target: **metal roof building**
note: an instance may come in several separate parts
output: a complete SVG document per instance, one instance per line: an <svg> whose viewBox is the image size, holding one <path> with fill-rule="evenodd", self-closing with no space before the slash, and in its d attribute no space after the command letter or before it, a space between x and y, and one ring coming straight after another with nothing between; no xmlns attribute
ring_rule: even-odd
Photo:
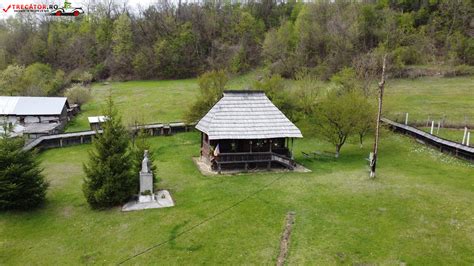
<svg viewBox="0 0 474 266"><path fill-rule="evenodd" d="M276 107L262 91L225 91L222 99L216 103L213 107L199 122L196 126L197 129L208 135L210 140L227 139L257 139L280 138L301 138L303 137L299 129Z"/></svg>
<svg viewBox="0 0 474 266"><path fill-rule="evenodd" d="M67 97L28 97L6 96L0 96L0 115L13 116L36 116L61 115L65 106L68 107Z"/></svg>

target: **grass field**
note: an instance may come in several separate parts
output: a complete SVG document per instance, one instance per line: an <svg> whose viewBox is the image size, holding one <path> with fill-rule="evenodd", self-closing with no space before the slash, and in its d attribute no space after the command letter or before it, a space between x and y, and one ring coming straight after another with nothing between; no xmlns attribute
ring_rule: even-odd
<svg viewBox="0 0 474 266"><path fill-rule="evenodd" d="M449 140L461 143L463 138L464 130L465 129L458 129L444 128L440 128L439 133L437 130L436 125L434 129L433 135ZM430 133L431 129L430 127L421 127L423 128L418 128L428 133Z"/></svg>
<svg viewBox="0 0 474 266"><path fill-rule="evenodd" d="M344 147L340 159L313 160L300 157L301 151L323 150L330 148L316 139L308 138L296 142L297 160L313 171L309 173L265 173L207 177L200 174L190 158L199 154L199 134L185 133L169 137L157 137L150 139L157 158L159 187L170 189L176 203L173 208L124 213L117 208L106 211L90 211L81 192L82 164L86 159L90 145L50 150L41 154L46 176L51 183L45 208L29 213L9 212L0 214L0 264L115 264L160 243L165 243L129 261L129 264L159 263L184 264L274 264L279 252L279 242L287 211L296 212L288 260L289 264L399 264L403 262L416 265L473 264L474 226L472 202L474 198L472 178L473 166L424 147L405 137L384 131L381 146L378 180L369 180L365 158L369 151L369 144L361 150L356 143Z"/></svg>
<svg viewBox="0 0 474 266"><path fill-rule="evenodd" d="M86 117L101 115L103 114L102 110L105 98L111 93L118 108L124 119L124 123L132 125L135 120L142 121L146 123L161 122L169 122L181 120L184 116L186 109L182 106L189 106L190 102L198 94L196 80L191 79L189 80L167 81L140 81L118 82L112 82L106 85L102 83L95 83L92 87L93 100L82 106L82 111L68 126L66 131L70 132L83 130L87 130L90 128Z"/></svg>
<svg viewBox="0 0 474 266"><path fill-rule="evenodd" d="M105 98L111 93L120 112L124 119L124 123L131 125L136 121L141 121L145 123L153 123L183 121L187 109L193 102L198 94L198 86L196 78L186 80L144 81L113 82L107 83L94 83L91 89L93 97L91 101L82 106L82 111L72 122L68 124L66 131L70 132L86 130L90 129L88 122L87 117L102 115L102 110ZM231 79L229 83L229 88L238 89L244 88L252 84L255 74L248 74Z"/></svg>
<svg viewBox="0 0 474 266"><path fill-rule="evenodd" d="M398 118L404 121L405 113L408 112L410 121L427 121L428 119L437 121L444 118L447 123L474 123L474 79L471 75L466 77L447 78L435 77L430 77L414 79L410 79L390 80L387 82L384 101L385 106L384 110L387 115L392 118Z"/></svg>
<svg viewBox="0 0 474 266"><path fill-rule="evenodd" d="M111 92L120 111L123 115L125 124L133 124L134 120L142 121L146 123L182 121L188 108L198 93L197 79L187 80L159 81L144 81L112 82L107 85L98 82L92 86L93 100L83 106L81 114L70 123L67 128L67 132L89 130L88 116L102 115L102 105L106 96ZM433 77L411 80L388 80L384 103L385 114L392 118L404 118L404 112L410 112L410 120L427 120L429 115L432 119L442 119L444 115L447 122L453 123L464 122L465 116L468 122L474 123L474 90L473 77L447 78L440 78ZM228 86L232 89L242 89L251 86L259 73L252 73L231 79ZM293 85L290 80L287 85Z"/></svg>
<svg viewBox="0 0 474 266"><path fill-rule="evenodd" d="M290 210L296 213L287 264L359 264L474 265L474 211L472 204L474 197L473 179L474 165L453 158L421 145L409 138L382 130L378 179L369 180L366 158L371 148L371 139L366 140L365 148L360 149L355 139L344 145L340 159L308 159L301 156L301 151L330 150L334 149L307 132L303 132L305 138L295 142L295 153L297 161L313 171L309 173L252 173L230 176L202 176L194 164L191 157L199 155L199 135L194 132L150 139L156 158L158 186L170 190L176 203L173 208L124 213L118 208L105 211L94 211L89 208L82 194L81 186L84 176L81 164L86 161L90 145L48 150L40 155L45 175L51 184L44 207L32 212L12 212L0 213L0 265L45 264L116 264L128 259L127 264L274 264L279 252L279 241L284 228L285 216ZM85 105L84 111L68 130L88 129L87 116L100 114L100 106L110 87L126 122L136 118L149 122L179 121L197 92L196 80L179 81L137 81L107 85L95 84L93 88L95 100ZM429 78L410 81L389 81L386 96L387 112L401 112L407 107L425 114L441 110L438 105L425 104L439 108L432 111L417 107L421 103L450 98L450 91L457 96L442 109L454 116L465 111L471 102L472 82L467 78L446 79ZM255 76L248 75L231 80L231 88L245 88ZM429 95L425 88L431 84L439 88ZM143 117L136 117L139 112Z"/></svg>

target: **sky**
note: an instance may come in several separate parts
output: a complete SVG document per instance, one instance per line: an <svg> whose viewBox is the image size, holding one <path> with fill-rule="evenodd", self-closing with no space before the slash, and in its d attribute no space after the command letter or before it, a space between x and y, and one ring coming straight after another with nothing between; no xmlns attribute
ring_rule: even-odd
<svg viewBox="0 0 474 266"><path fill-rule="evenodd" d="M63 7L64 0L0 0L0 19L4 19L16 14L11 8L6 12L3 10L8 8L9 5L16 4L40 4L38 3L45 4L55 4ZM123 1L127 3L130 8L137 8L139 4L144 9L152 3L156 2L156 0L118 0L117 2ZM73 7L78 7L85 6L83 3L86 1L76 0L69 0ZM44 13L38 13L38 15L44 15Z"/></svg>

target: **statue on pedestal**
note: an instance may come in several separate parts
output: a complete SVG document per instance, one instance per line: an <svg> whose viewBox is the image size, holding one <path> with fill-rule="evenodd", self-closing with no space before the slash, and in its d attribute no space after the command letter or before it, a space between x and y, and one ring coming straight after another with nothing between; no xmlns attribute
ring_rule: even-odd
<svg viewBox="0 0 474 266"><path fill-rule="evenodd" d="M149 202L154 200L153 181L153 173L151 172L151 168L150 161L148 158L148 152L146 149L144 153L144 158L142 162L142 168L139 174L140 174L140 190L139 201L142 202Z"/></svg>
<svg viewBox="0 0 474 266"><path fill-rule="evenodd" d="M144 153L144 159L142 161L142 167L141 172L144 173L149 173L151 172L151 168L150 161L148 157L148 150L145 150Z"/></svg>

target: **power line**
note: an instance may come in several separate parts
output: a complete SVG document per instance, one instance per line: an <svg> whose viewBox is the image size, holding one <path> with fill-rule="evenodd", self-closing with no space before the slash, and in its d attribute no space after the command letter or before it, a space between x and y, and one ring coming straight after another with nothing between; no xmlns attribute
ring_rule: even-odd
<svg viewBox="0 0 474 266"><path fill-rule="evenodd" d="M185 234L190 232L196 228L204 224L228 211L232 209L254 196L258 194L270 186L277 181L282 178L282 175L279 176L267 184L263 186L254 192L248 195L244 198L224 209L207 218L185 230L168 239L154 245L123 260L118 263L120 265L146 253L150 252L150 251L170 242Z"/></svg>

